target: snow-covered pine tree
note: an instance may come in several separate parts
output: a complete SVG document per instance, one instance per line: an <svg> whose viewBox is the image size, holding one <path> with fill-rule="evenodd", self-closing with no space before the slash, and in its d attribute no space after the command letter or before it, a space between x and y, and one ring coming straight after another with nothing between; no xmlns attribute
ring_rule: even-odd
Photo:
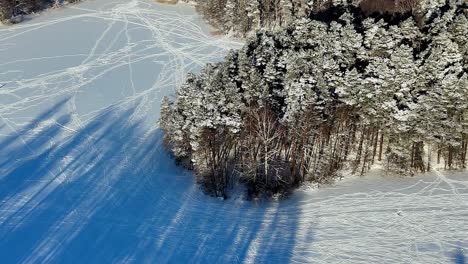
<svg viewBox="0 0 468 264"><path fill-rule="evenodd" d="M367 17L356 7L333 3L329 9L312 13L310 18L297 19L280 32L258 32L241 50L231 53L223 63L207 66L199 76L190 76L174 101L164 103L162 125L173 152L190 159L199 180L208 192L217 196L223 196L234 172L243 182L247 183L251 194L285 193L305 181L324 183L330 182L339 175L341 169L348 168L359 174L366 172L374 161L385 159L388 169L411 173L430 169L430 149L439 152L440 161L446 163L448 169L466 166L468 118L468 90L465 58L466 42L460 36L464 31L463 21L464 7L453 1L432 12L439 15L431 18L423 27L416 23L418 13L386 15L378 14Z"/></svg>

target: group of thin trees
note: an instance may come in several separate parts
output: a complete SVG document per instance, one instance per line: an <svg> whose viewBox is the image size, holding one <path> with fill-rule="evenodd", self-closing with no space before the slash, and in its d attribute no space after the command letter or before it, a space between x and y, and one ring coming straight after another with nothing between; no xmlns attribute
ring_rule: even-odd
<svg viewBox="0 0 468 264"><path fill-rule="evenodd" d="M336 5L294 22L281 31L272 33L262 31L250 38L241 50L231 52L222 63L210 64L198 75L191 74L174 99L165 98L162 107L161 127L165 133L165 141L180 163L194 170L198 180L209 194L224 197L232 179L242 179L252 195L286 193L305 182L329 183L345 171L362 175L377 162L389 170L405 174L428 171L435 164L448 169L467 168L468 126L467 36L468 32L467 5L463 1L447 0L444 4L434 5L426 12L411 12L390 16L382 14L369 15L354 6Z"/></svg>

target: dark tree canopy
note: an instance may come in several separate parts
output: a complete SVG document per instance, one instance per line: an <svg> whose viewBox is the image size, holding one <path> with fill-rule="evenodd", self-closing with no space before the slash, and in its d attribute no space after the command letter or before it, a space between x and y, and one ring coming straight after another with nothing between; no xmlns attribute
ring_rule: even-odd
<svg viewBox="0 0 468 264"><path fill-rule="evenodd" d="M62 4L63 0L0 0L0 21L7 22L20 22L14 18L16 17L33 13L55 5L59 5ZM67 0L67 2L72 3L80 0Z"/></svg>
<svg viewBox="0 0 468 264"><path fill-rule="evenodd" d="M225 32L240 36L246 36L260 28L271 30L278 30L285 27L290 23L299 18L313 16L326 10L333 10L332 7L343 6L351 7L362 12L367 16L372 15L377 15L389 17L400 17L404 14L409 14L413 15L418 23L424 20L423 16L444 6L443 1L433 0L194 0L197 4L198 10L215 26Z"/></svg>

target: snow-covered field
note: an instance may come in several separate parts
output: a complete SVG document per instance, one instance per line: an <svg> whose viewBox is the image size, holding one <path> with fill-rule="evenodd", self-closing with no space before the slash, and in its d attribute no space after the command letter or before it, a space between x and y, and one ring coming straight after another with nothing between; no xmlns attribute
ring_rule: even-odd
<svg viewBox="0 0 468 264"><path fill-rule="evenodd" d="M21 24L0 29L0 263L321 263L463 263L468 253L468 172L435 172L428 175L400 178L377 171L366 177L345 179L334 186L313 190L299 190L289 200L280 202L247 202L241 199L223 201L204 196L194 183L191 174L177 167L161 146L161 134L156 125L162 95L172 95L176 87L182 83L187 72L199 70L204 64L222 59L229 49L239 47L240 43L223 37L210 36L209 29L191 7L183 5L169 6L156 4L151 1L94 0L64 9L48 11Z"/></svg>

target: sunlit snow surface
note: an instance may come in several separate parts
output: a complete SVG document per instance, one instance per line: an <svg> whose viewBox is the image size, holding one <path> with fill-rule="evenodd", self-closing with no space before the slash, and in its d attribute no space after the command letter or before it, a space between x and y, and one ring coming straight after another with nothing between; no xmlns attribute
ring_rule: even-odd
<svg viewBox="0 0 468 264"><path fill-rule="evenodd" d="M210 37L209 31L191 7L158 5L152 2L95 0L64 9L49 11L22 24L0 29L0 263L288 263L464 263L468 248L468 173L434 173L424 176L402 178L378 175L345 180L334 186L313 190L298 191L286 202L254 203L236 199L224 201L204 196L194 183L191 174L177 167L161 145L161 135L156 126L162 95L171 95L182 82L187 72L199 70L206 63L220 60L232 48L239 47L240 43L221 37Z"/></svg>

